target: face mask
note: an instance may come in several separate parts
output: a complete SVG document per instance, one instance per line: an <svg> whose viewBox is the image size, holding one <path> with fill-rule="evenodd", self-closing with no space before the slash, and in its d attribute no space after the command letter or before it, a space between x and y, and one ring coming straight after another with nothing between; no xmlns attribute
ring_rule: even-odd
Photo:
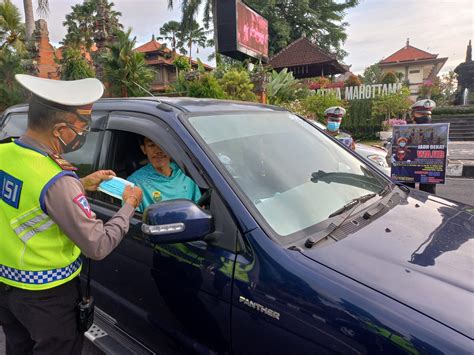
<svg viewBox="0 0 474 355"><path fill-rule="evenodd" d="M74 139L70 142L69 143L65 143L63 139L59 136L58 138L62 146L62 151L64 154L72 152L77 150L81 148L84 144L86 140L87 136L88 130L83 131L79 133L74 129L72 125L68 124L68 126L76 135Z"/></svg>
<svg viewBox="0 0 474 355"><path fill-rule="evenodd" d="M404 142L402 142L398 145L403 148L404 146L405 148L406 143Z"/></svg>
<svg viewBox="0 0 474 355"><path fill-rule="evenodd" d="M416 117L415 120L416 124L424 124L429 123L431 122L431 118L427 116L422 116L424 117Z"/></svg>
<svg viewBox="0 0 474 355"><path fill-rule="evenodd" d="M335 122L331 121L327 123L327 128L329 131L333 131L334 132L338 130L339 130L340 124L339 122Z"/></svg>
<svg viewBox="0 0 474 355"><path fill-rule="evenodd" d="M116 177L113 177L112 179L101 182L98 188L98 190L116 198L122 200L122 196L126 186L129 185L133 187L135 185L134 184L124 179Z"/></svg>

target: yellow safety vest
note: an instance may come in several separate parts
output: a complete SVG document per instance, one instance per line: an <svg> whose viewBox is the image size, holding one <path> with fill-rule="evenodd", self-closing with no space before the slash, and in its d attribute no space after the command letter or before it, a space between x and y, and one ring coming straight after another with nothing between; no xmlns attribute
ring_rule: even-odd
<svg viewBox="0 0 474 355"><path fill-rule="evenodd" d="M48 187L61 176L70 175L77 177L75 173L68 171L63 171L59 165L44 152L15 141L14 143L0 144L0 278L0 282L19 288L31 290L40 290L52 288L68 282L79 274L82 264L80 257L80 250L48 215L45 206L44 200Z"/></svg>

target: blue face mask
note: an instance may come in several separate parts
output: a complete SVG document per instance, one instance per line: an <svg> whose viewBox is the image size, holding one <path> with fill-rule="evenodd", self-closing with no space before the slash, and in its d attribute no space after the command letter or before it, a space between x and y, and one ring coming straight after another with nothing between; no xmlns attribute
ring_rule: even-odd
<svg viewBox="0 0 474 355"><path fill-rule="evenodd" d="M338 130L339 130L340 124L340 122L329 121L327 124L327 128L329 131L333 131L334 132Z"/></svg>
<svg viewBox="0 0 474 355"><path fill-rule="evenodd" d="M98 188L98 190L116 198L122 200L122 196L125 189L126 185L129 185L134 186L134 184L128 181L121 178L115 177L112 178L112 179L101 182Z"/></svg>

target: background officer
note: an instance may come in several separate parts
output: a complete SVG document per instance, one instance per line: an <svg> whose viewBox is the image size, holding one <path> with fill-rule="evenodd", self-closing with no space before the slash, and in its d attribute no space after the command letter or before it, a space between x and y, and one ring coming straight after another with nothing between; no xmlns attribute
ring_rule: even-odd
<svg viewBox="0 0 474 355"><path fill-rule="evenodd" d="M353 150L355 150L355 143L352 137L348 134L340 131L340 127L341 123L346 111L343 107L338 106L334 106L329 108L324 111L324 116L326 120L326 132L332 136L339 140L348 147Z"/></svg>
<svg viewBox="0 0 474 355"><path fill-rule="evenodd" d="M142 197L141 189L128 187L123 194L124 206L105 224L96 218L85 196L85 190L94 191L103 180L115 175L112 171L98 171L82 179L78 178L72 165L59 155L76 150L82 146L90 129L91 104L103 95L103 86L96 78L68 82L44 79L18 74L16 80L33 94L29 106L27 132L18 140L0 146L0 215L0 324L5 332L7 354L81 354L83 334L78 331L76 307L80 299L78 276L82 265L80 253L97 260L105 257L117 246L129 228L129 222Z"/></svg>
<svg viewBox="0 0 474 355"><path fill-rule="evenodd" d="M424 99L418 101L411 106L411 118L415 124L430 124L432 120L431 117L432 110L436 107L436 103L432 100L428 99ZM419 185L419 189L426 192L436 194L436 184L432 184L420 183ZM415 188L415 183L408 183L405 185Z"/></svg>

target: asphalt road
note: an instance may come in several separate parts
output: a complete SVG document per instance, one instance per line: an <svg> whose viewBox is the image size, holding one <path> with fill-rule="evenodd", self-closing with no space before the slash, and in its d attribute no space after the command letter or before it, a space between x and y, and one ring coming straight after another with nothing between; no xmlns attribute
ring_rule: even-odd
<svg viewBox="0 0 474 355"><path fill-rule="evenodd" d="M448 198L452 200L462 202L467 204L474 205L474 179L454 178L448 178L446 185L439 185L437 188L437 194L442 197ZM5 342L3 333L0 326L0 355L5 355ZM83 354L86 355L94 355L101 353L92 349L90 345L86 345Z"/></svg>

